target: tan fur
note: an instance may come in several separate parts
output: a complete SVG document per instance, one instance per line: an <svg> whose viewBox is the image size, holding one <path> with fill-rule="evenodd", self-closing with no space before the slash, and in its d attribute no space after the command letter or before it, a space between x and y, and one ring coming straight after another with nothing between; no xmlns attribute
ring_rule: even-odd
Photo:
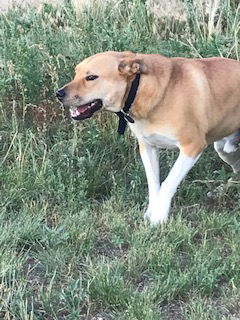
<svg viewBox="0 0 240 320"><path fill-rule="evenodd" d="M138 131L144 136L159 133L163 134L167 130L176 140L180 149L188 156L193 157L203 150L207 145L228 135L240 128L240 63L234 60L221 58L193 59L181 58L169 58L154 54L134 54L130 52L104 52L87 58L76 67L76 76L65 88L67 95L64 102L65 105L76 105L80 103L86 103L92 99L99 98L104 100L103 108L107 110L118 111L122 108L132 81L138 71L142 74L139 88L134 102L131 109L131 115L139 125ZM99 80L86 82L85 77L89 74L95 74L99 76ZM136 134L141 141L140 135Z"/></svg>
<svg viewBox="0 0 240 320"><path fill-rule="evenodd" d="M129 127L138 139L140 153L145 170L148 184L148 206L144 216L153 225L167 221L172 199L179 185L200 157L202 152L207 145L214 142L214 147L221 158L231 166L235 173L240 172L240 62L234 60L221 58L194 59L180 58L169 58L155 54L135 54L131 52L103 52L86 59L76 67L76 75L72 81L56 92L58 98L66 106L71 107L71 116L77 120L89 118L100 109L117 112L122 109L127 98L133 81L137 73L141 74L140 83L134 100L130 110L130 116L134 119L134 123L129 123ZM177 159L165 180L160 182L159 159L158 148L166 148L178 147L180 151Z"/></svg>

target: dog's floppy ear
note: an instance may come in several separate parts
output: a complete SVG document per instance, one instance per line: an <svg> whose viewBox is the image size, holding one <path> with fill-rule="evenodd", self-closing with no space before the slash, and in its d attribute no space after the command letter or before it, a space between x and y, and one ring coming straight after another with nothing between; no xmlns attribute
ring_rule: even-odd
<svg viewBox="0 0 240 320"><path fill-rule="evenodd" d="M147 69L143 61L143 59L140 59L132 57L130 58L125 58L120 61L118 68L120 74L125 75L128 77L130 77L138 73L146 73Z"/></svg>

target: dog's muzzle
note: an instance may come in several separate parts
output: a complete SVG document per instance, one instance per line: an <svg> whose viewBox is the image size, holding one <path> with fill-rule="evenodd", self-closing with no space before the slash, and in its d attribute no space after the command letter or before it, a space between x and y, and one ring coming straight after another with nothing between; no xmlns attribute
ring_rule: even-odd
<svg viewBox="0 0 240 320"><path fill-rule="evenodd" d="M71 116L74 120L83 120L89 118L98 110L103 106L102 100L100 99L96 99L90 102L76 107L70 108L70 112Z"/></svg>

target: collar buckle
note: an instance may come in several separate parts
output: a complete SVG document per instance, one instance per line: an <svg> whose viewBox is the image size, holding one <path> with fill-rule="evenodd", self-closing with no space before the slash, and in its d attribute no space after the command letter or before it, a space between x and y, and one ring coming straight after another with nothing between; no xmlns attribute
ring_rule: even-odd
<svg viewBox="0 0 240 320"><path fill-rule="evenodd" d="M133 81L127 98L124 107L118 112L116 112L117 116L119 117L118 132L120 134L124 134L127 124L127 122L133 123L135 122L133 118L129 115L129 111L136 96L140 80L140 73L138 73Z"/></svg>
<svg viewBox="0 0 240 320"><path fill-rule="evenodd" d="M123 113L125 120L131 123L134 123L135 122L133 118L128 114L130 113L125 112L122 108L121 112Z"/></svg>

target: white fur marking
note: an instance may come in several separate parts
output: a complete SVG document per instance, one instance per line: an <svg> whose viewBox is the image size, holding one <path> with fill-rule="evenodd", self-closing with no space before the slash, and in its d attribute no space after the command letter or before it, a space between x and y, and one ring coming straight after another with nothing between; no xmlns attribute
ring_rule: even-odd
<svg viewBox="0 0 240 320"><path fill-rule="evenodd" d="M144 120L136 120L135 123L129 123L129 125L132 131L139 139L144 140L146 144L147 143L156 146L154 147L165 148L174 148L178 146L179 146L179 144L175 136L171 133L169 129L165 128L160 128L162 129L158 132L153 133L146 129L147 126Z"/></svg>
<svg viewBox="0 0 240 320"><path fill-rule="evenodd" d="M214 147L217 152L221 152L222 151L226 153L230 153L234 152L239 148L240 136L240 130L237 130L230 135L225 137L222 139L215 142L214 143Z"/></svg>
<svg viewBox="0 0 240 320"><path fill-rule="evenodd" d="M167 220L172 198L176 191L178 186L196 162L200 156L199 154L196 158L191 158L186 156L181 151L174 165L170 171L168 176L162 184L158 193L151 205L151 212L148 217L152 225L156 225L156 224L165 222Z"/></svg>
<svg viewBox="0 0 240 320"><path fill-rule="evenodd" d="M160 188L159 166L159 159L158 150L154 147L153 146L143 142L141 143L144 143L144 149L140 148L140 152L142 160L145 170L147 178L149 195L149 205L147 210L145 214L145 217L149 215L151 211L151 208L155 198L156 198Z"/></svg>
<svg viewBox="0 0 240 320"><path fill-rule="evenodd" d="M230 141L227 141L224 146L223 149L224 152L229 153L235 152L238 148L239 147L232 144L231 143Z"/></svg>
<svg viewBox="0 0 240 320"><path fill-rule="evenodd" d="M156 134L152 134L143 137L148 143L152 144L161 148L174 148L178 146L178 141L172 136L168 134L164 133L165 134L157 133Z"/></svg>

